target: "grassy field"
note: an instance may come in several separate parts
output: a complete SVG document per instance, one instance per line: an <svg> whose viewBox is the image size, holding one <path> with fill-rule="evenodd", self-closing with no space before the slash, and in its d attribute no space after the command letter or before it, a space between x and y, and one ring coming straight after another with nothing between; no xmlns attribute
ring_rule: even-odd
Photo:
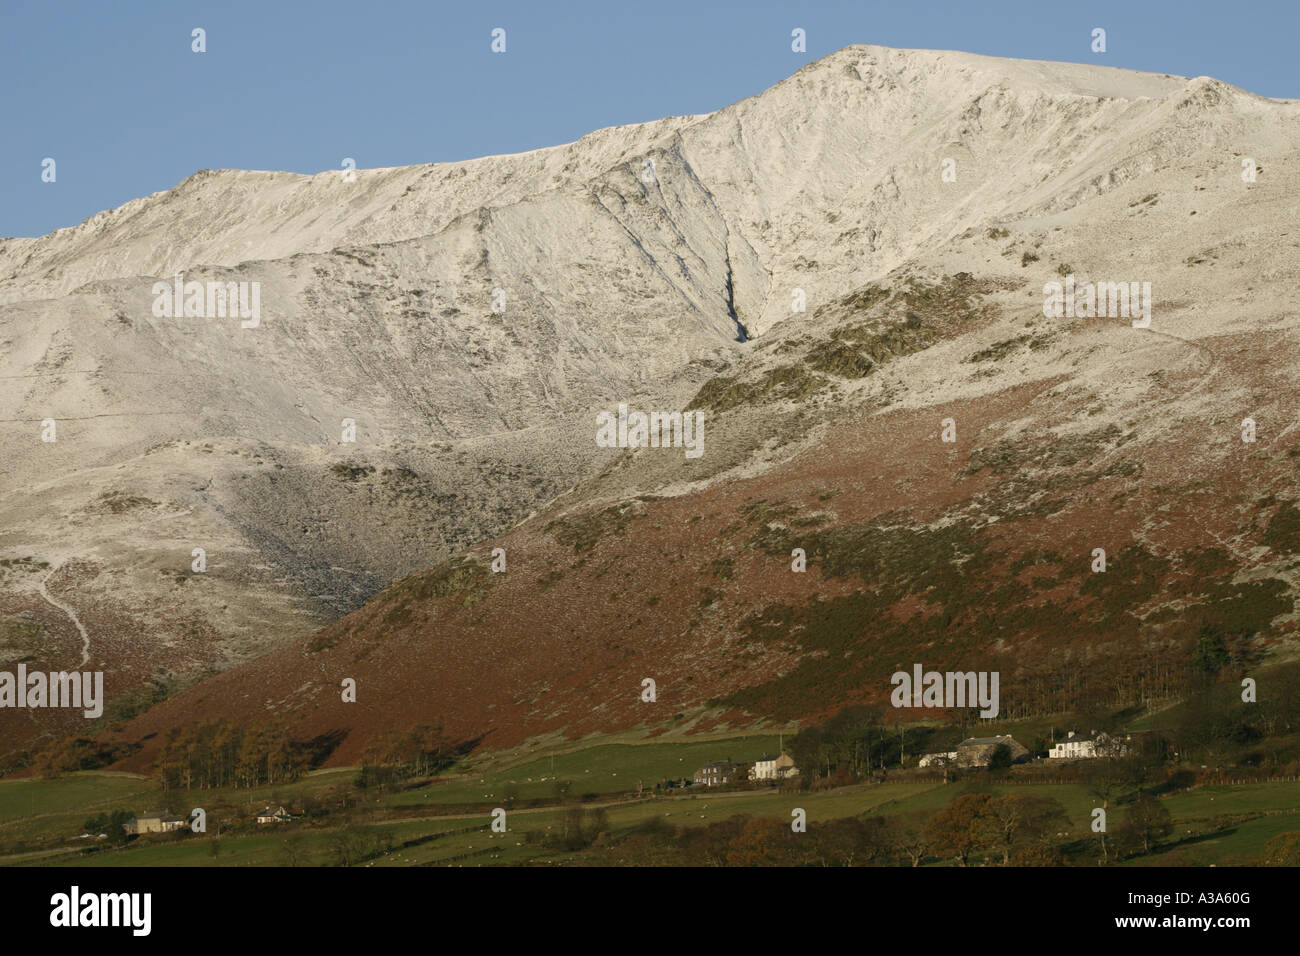
<svg viewBox="0 0 1300 956"><path fill-rule="evenodd" d="M390 806L472 803L506 800L508 786L521 801L555 796L556 782L570 781L573 796L591 793L601 795L634 789L639 779L648 790L663 779L690 777L697 768L712 760L732 759L743 763L775 751L780 741L776 734L702 741L600 744L582 750L533 759L512 767L494 768L464 779L443 781L426 788L394 794L384 801Z"/></svg>
<svg viewBox="0 0 1300 956"><path fill-rule="evenodd" d="M143 776L105 773L77 773L56 778L38 779L0 780L0 841L7 843L20 841L33 844L75 835L81 832L81 825L87 817L122 806L141 804L142 813L158 793L157 784Z"/></svg>
<svg viewBox="0 0 1300 956"><path fill-rule="evenodd" d="M100 804L107 805L119 800L156 792L156 785L146 777L135 775L103 773L81 773L55 778L0 780L0 827L17 820L67 810L84 810Z"/></svg>
<svg viewBox="0 0 1300 956"><path fill-rule="evenodd" d="M1263 784L1242 784L1211 787L1173 795L1165 799L1165 805L1175 820L1181 820L1276 810L1300 810L1300 783L1267 783Z"/></svg>
<svg viewBox="0 0 1300 956"><path fill-rule="evenodd" d="M759 790L650 793L658 780L687 776L710 759L748 760L777 748L777 737L604 742L518 763L480 762L476 773L382 794L355 790L355 768L312 773L292 784L248 790L197 791L164 795L151 780L135 775L89 772L42 779L0 781L0 865L209 866L325 865L335 862L345 844L355 864L376 866L563 864L568 854L540 844L563 828L566 811L553 804L527 808L529 799L556 800L556 781L570 781L568 800L589 810L602 807L613 842L655 818L679 828L706 826L739 815L790 820L792 808L804 808L809 824L865 814L892 815L936 811L973 786L992 795L1029 794L1054 798L1066 810L1072 837L1088 837L1089 814L1096 802L1083 784L943 783L896 780L810 792ZM1262 783L1204 787L1163 798L1176 826L1159 851L1129 865L1227 865L1257 862L1271 836L1300 828L1300 783ZM264 829L244 821L219 834L143 838L120 850L76 839L87 816L116 809L144 812L172 802L209 808L209 824L230 824L267 804L290 804L306 796L330 809L324 817ZM507 833L491 833L489 808L506 803L511 792L517 801L507 812ZM1111 826L1122 824L1124 807L1112 806ZM638 780L648 789L641 799L634 794Z"/></svg>
<svg viewBox="0 0 1300 956"><path fill-rule="evenodd" d="M1257 863L1270 839L1287 831L1300 831L1300 812L1265 816L1239 823L1211 829L1193 835L1181 834L1176 830L1173 839L1183 836L1181 841L1165 848L1161 852L1127 861L1128 866L1200 866L1251 865Z"/></svg>
<svg viewBox="0 0 1300 956"><path fill-rule="evenodd" d="M310 774L290 784L263 788L162 793L156 782L143 776L95 771L34 779L0 780L0 846L33 845L78 836L87 817L120 809L138 813L162 810L171 802L174 812L185 817L196 806L211 810L220 806L224 815L252 814L268 804L290 803L306 793L319 793L349 785L356 773L351 769Z"/></svg>

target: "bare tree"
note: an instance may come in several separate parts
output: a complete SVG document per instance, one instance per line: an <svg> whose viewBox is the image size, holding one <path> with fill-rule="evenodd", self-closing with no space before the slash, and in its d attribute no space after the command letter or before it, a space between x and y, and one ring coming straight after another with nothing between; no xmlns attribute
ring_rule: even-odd
<svg viewBox="0 0 1300 956"><path fill-rule="evenodd" d="M888 839L894 850L909 861L912 867L919 867L921 861L930 854L934 842L926 826L924 816L918 812L890 819Z"/></svg>

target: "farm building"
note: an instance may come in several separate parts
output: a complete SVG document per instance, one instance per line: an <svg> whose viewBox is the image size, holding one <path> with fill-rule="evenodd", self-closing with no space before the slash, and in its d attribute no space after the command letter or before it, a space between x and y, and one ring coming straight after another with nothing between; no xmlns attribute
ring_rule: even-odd
<svg viewBox="0 0 1300 956"><path fill-rule="evenodd" d="M129 834L140 834L169 832L181 829L187 825L184 818L163 812L143 814L123 824L124 830Z"/></svg>
<svg viewBox="0 0 1300 956"><path fill-rule="evenodd" d="M766 755L757 759L754 763L752 776L754 780L778 780L797 775L798 771L793 760L789 755L783 753L778 755Z"/></svg>
<svg viewBox="0 0 1300 956"><path fill-rule="evenodd" d="M712 762L694 773L694 783L698 785L714 786L727 784L734 779L736 772L736 765L729 760L718 762Z"/></svg>
<svg viewBox="0 0 1300 956"><path fill-rule="evenodd" d="M1086 759L1104 756L1122 756L1128 752L1128 742L1131 738L1126 737L1122 740L1102 732L1093 731L1087 735L1080 734L1070 731L1066 737L1052 745L1049 751L1049 759Z"/></svg>
<svg viewBox="0 0 1300 956"><path fill-rule="evenodd" d="M1028 750L1009 735L976 738L968 738L957 745L953 751L924 754L919 761L919 767L946 766L965 767L986 767L990 765L998 746L1005 745L1008 749L1013 762L1021 760L1028 755Z"/></svg>

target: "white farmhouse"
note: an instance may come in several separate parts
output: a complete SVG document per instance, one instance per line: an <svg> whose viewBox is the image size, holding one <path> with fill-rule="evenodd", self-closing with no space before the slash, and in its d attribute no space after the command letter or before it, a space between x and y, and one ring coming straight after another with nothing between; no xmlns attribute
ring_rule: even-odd
<svg viewBox="0 0 1300 956"><path fill-rule="evenodd" d="M768 755L759 758L754 762L752 776L753 780L778 780L797 775L798 771L792 758L786 754Z"/></svg>
<svg viewBox="0 0 1300 956"><path fill-rule="evenodd" d="M1122 740L1102 732L1097 734L1096 730L1085 736L1070 730L1068 735L1049 749L1049 759L1088 759L1104 756L1122 756L1128 752L1127 737Z"/></svg>

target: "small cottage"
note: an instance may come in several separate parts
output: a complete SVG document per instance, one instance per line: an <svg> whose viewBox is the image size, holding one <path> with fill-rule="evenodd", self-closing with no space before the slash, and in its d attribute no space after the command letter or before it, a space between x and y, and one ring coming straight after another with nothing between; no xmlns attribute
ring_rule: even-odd
<svg viewBox="0 0 1300 956"><path fill-rule="evenodd" d="M258 813L255 821L259 824L270 824L288 822L292 820L292 816L283 806L279 806L272 808L269 807Z"/></svg>

